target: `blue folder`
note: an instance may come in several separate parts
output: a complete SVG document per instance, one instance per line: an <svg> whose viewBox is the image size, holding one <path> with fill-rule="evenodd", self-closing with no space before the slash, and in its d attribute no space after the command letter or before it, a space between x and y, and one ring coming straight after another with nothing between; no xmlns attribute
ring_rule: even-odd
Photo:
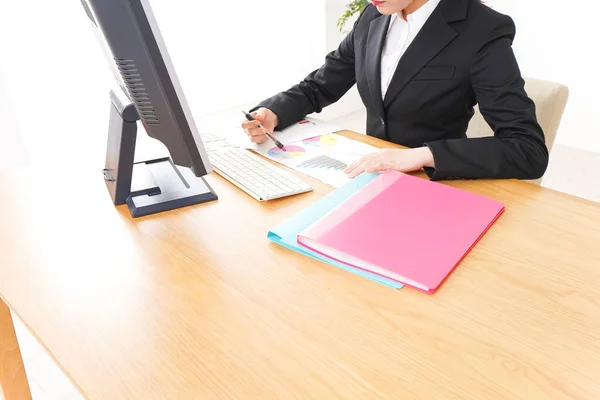
<svg viewBox="0 0 600 400"><path fill-rule="evenodd" d="M297 235L314 222L321 218L350 196L355 193L375 178L378 174L374 174L362 174L348 182L346 185L332 192L302 211L282 223L273 229L268 233L267 238L272 241L287 248L302 254L327 263L334 266L356 274L399 290L403 285L397 282L375 274L335 261L303 247L297 243Z"/></svg>

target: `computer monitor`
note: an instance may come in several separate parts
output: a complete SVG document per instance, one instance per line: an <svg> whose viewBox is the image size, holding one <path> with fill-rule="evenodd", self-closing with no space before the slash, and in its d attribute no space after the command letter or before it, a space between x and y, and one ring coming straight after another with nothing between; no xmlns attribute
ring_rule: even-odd
<svg viewBox="0 0 600 400"><path fill-rule="evenodd" d="M107 187L115 205L128 204L132 217L137 217L218 199L216 194L203 178L212 168L186 101L148 0L81 0L111 67L117 83L116 88L110 92L111 106L106 162L103 172ZM137 123L139 119L148 135L162 142L167 148L172 157L134 163Z"/></svg>

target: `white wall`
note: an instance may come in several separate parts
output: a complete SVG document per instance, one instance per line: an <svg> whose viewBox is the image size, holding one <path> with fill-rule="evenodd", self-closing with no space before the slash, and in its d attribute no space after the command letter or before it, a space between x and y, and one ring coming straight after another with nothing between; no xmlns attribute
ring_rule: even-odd
<svg viewBox="0 0 600 400"><path fill-rule="evenodd" d="M366 130L366 118L362 117L356 122L348 120L342 117L359 110L365 109L355 84L350 91L337 102L323 110L317 117L330 120L336 119L338 123L349 129L364 133ZM337 27L337 21L344 11L349 0L325 0L325 21L326 47L323 56L323 62L325 54L336 49L349 31L350 31L357 16L347 22L344 28L344 32L340 32Z"/></svg>
<svg viewBox="0 0 600 400"><path fill-rule="evenodd" d="M174 0L150 0L192 111L196 117L263 98L287 88L321 65L325 49L325 0L305 0L298 2L271 0L213 2ZM105 147L109 106L108 92L113 86L113 79L79 0L64 1L29 0L25 1L0 1L0 62L4 68L23 136L32 162L37 159L36 152L68 146L72 147L74 157L85 157L75 144L61 142L61 130L76 129L81 132L82 144Z"/></svg>
<svg viewBox="0 0 600 400"><path fill-rule="evenodd" d="M509 15L514 19L517 29L514 49L523 75L563 83L570 88L570 96L556 141L559 144L600 152L600 77L600 24L598 19L600 15L600 6L596 0L586 0L570 2L555 0L495 0L492 5L496 10Z"/></svg>
<svg viewBox="0 0 600 400"><path fill-rule="evenodd" d="M222 3L175 0L150 0L194 115L199 116L266 97L294 84L323 63L325 54L334 49L342 38L335 25L345 6L347 0L305 0L298 2L271 0L232 0ZM47 141L50 146L58 139L47 133L56 131L57 124L64 130L67 121L81 129L85 139L103 146L107 127L108 93L112 79L79 1L0 1L0 56L26 145L30 140ZM600 63L596 40L600 39L600 25L596 21L598 5L592 0L579 1L572 11L562 11L558 0L493 0L492 6L512 16L517 23L517 37L514 47L524 75L563 82L571 88L571 95L556 143L600 151L600 119L596 118L600 110L600 80L597 76ZM320 116L330 119L363 108L354 87L339 103L326 109Z"/></svg>
<svg viewBox="0 0 600 400"><path fill-rule="evenodd" d="M17 119L14 113L14 107L12 103L11 96L5 83L4 72L0 64L0 172L19 167L28 163L28 159L24 143L21 137Z"/></svg>
<svg viewBox="0 0 600 400"><path fill-rule="evenodd" d="M272 0L249 1L245 0L231 0L224 2L212 2L181 0L152 0L152 4L191 107L197 112L214 111L272 95L300 81L306 74L320 66L325 45L324 28L324 0L303 0L299 2Z"/></svg>

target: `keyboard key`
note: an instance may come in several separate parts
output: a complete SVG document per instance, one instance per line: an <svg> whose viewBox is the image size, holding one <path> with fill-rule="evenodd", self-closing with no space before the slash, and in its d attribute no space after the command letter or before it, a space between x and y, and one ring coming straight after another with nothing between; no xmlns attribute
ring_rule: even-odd
<svg viewBox="0 0 600 400"><path fill-rule="evenodd" d="M234 146L229 146L226 141L222 140L217 145L205 146L208 156L216 171L222 175L231 182L257 199L264 200L280 198L313 190L311 186L306 184L296 177L256 155L244 149Z"/></svg>

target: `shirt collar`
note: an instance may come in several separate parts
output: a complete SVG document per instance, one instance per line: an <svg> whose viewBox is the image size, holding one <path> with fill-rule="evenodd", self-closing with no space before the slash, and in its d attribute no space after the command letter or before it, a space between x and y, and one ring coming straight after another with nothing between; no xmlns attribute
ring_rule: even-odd
<svg viewBox="0 0 600 400"><path fill-rule="evenodd" d="M388 30L392 27L393 23L397 20L401 21L406 23L407 22L412 24L415 23L422 25L426 22L438 5L441 0L429 0L428 2L407 17L407 21L399 17L397 13L392 14Z"/></svg>

